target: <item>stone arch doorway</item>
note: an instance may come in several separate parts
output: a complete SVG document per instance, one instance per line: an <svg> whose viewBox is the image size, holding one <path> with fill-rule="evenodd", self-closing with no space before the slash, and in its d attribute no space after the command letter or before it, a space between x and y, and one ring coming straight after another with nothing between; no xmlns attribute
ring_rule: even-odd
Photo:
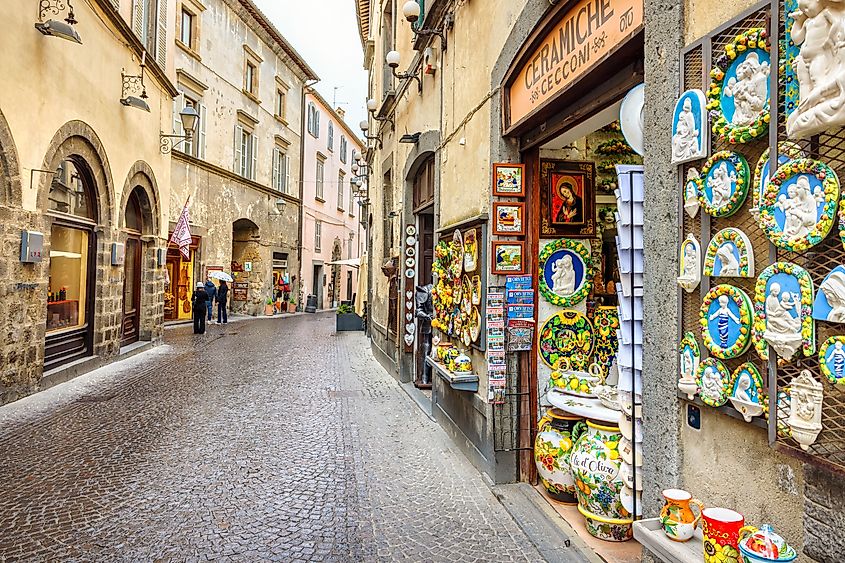
<svg viewBox="0 0 845 563"><path fill-rule="evenodd" d="M341 266L336 263L332 265L330 281L328 288L328 300L332 308L338 307L340 299L340 284ZM336 262L342 259L342 246L339 238L335 238L333 244L331 258L331 262Z"/></svg>
<svg viewBox="0 0 845 563"><path fill-rule="evenodd" d="M231 269L235 279L228 306L229 310L235 312L256 315L263 310L265 301L271 297L269 283L266 279L265 272L266 268L261 250L261 238L259 226L251 220L246 218L240 218L233 222L232 233L232 260Z"/></svg>

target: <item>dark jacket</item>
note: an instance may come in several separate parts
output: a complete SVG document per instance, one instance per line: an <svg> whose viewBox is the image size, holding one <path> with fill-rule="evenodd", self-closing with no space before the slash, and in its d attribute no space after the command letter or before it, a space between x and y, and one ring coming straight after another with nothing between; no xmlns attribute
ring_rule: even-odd
<svg viewBox="0 0 845 563"><path fill-rule="evenodd" d="M217 302L225 306L227 303L227 299L229 290L228 285L221 284L217 291Z"/></svg>
<svg viewBox="0 0 845 563"><path fill-rule="evenodd" d="M197 288L192 294L192 302L194 314L200 314L205 315L209 298L204 288Z"/></svg>
<svg viewBox="0 0 845 563"><path fill-rule="evenodd" d="M208 296L208 301L213 302L215 298L217 293L217 289L215 285L210 279L205 282L205 290Z"/></svg>

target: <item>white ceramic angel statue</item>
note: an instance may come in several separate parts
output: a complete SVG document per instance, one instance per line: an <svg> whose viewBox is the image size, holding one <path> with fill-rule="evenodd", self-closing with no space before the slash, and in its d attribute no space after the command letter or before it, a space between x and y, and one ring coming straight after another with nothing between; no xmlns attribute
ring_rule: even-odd
<svg viewBox="0 0 845 563"><path fill-rule="evenodd" d="M737 277L740 275L740 264L733 252L732 244L723 244L716 252L716 256L720 261L721 266L718 276Z"/></svg>
<svg viewBox="0 0 845 563"><path fill-rule="evenodd" d="M770 71L769 63L765 61L760 62L757 52L752 52L737 66L736 76L729 79L724 91L725 95L734 99L735 107L733 115L730 120L733 125L747 126L752 124L759 116L765 107L767 100L767 82Z"/></svg>
<svg viewBox="0 0 845 563"><path fill-rule="evenodd" d="M729 200L733 185L736 181L737 177L735 172L728 174L727 162L722 162L714 171L712 177L707 179L707 184L711 189L711 202L714 207L723 207Z"/></svg>
<svg viewBox="0 0 845 563"><path fill-rule="evenodd" d="M552 268L552 290L555 294L563 296L571 295L575 291L576 275L574 270L572 256L565 255L553 263Z"/></svg>

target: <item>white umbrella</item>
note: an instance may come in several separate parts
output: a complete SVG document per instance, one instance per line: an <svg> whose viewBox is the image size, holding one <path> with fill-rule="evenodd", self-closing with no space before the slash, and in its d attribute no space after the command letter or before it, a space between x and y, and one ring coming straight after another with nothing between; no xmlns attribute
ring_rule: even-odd
<svg viewBox="0 0 845 563"><path fill-rule="evenodd" d="M209 278L216 279L228 282L233 282L233 278L228 274L222 271L214 270L209 273L208 276Z"/></svg>

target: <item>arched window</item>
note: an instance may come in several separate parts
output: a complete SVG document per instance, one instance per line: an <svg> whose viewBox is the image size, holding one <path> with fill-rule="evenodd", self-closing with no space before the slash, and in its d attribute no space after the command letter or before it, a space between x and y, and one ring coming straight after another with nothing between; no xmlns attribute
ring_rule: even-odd
<svg viewBox="0 0 845 563"><path fill-rule="evenodd" d="M128 200L125 212L125 229L139 233L143 233L143 220L141 204L139 193L140 188L136 187L132 192Z"/></svg>
<svg viewBox="0 0 845 563"><path fill-rule="evenodd" d="M320 115L314 103L310 102L308 105L307 128L309 133L316 138L319 138L319 119Z"/></svg>
<svg viewBox="0 0 845 563"><path fill-rule="evenodd" d="M96 222L96 201L91 186L90 173L84 168L76 164L73 159L65 159L57 169L50 188L49 197L49 209L55 211L91 220Z"/></svg>

